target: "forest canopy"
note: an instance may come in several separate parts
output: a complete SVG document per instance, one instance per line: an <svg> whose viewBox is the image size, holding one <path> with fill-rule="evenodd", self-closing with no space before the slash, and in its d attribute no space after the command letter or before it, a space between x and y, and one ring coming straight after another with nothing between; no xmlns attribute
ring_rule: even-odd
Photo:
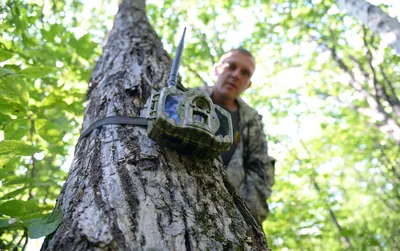
<svg viewBox="0 0 400 251"><path fill-rule="evenodd" d="M183 28L187 27L186 43L180 70L183 86L190 87L213 84L211 68L225 50L242 46L254 53L257 65L252 87L246 91L244 98L262 114L269 142L269 153L277 159L275 184L272 196L269 200L270 216L262 223L269 245L272 250L395 250L400 248L400 70L400 57L380 36L332 0L208 1L148 1L145 9L149 19L172 59ZM61 213L53 210L57 197L66 178L81 127L89 78L99 55L117 9L117 3L104 1L96 5L87 1L70 0L56 1L35 1L7 0L0 7L0 122L0 249L24 248L30 240L47 235L57 227ZM399 22L400 2L369 1Z"/></svg>

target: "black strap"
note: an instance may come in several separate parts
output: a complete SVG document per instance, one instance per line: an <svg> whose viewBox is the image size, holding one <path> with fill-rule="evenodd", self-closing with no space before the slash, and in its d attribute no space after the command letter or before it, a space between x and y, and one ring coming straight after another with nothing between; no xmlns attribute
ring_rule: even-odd
<svg viewBox="0 0 400 251"><path fill-rule="evenodd" d="M147 126L148 124L148 118L142 117L121 116L109 116L111 117L106 117L97 121L94 123L80 135L80 137L78 141L90 134L93 130L101 126L109 124L126 124L130 125Z"/></svg>

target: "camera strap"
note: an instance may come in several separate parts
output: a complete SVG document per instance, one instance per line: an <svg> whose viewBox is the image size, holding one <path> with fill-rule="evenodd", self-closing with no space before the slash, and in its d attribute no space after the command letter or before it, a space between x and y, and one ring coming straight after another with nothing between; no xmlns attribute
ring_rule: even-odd
<svg viewBox="0 0 400 251"><path fill-rule="evenodd" d="M94 130L99 127L104 125L115 124L133 125L140 126L148 126L148 118L142 117L122 116L109 116L111 117L106 117L97 121L94 123L82 133L81 133L80 137L78 141L87 136Z"/></svg>

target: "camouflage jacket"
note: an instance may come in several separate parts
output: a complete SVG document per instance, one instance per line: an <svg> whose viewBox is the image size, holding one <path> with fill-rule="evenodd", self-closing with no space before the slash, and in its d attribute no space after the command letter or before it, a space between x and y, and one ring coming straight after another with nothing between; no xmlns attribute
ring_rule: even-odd
<svg viewBox="0 0 400 251"><path fill-rule="evenodd" d="M269 156L268 152L266 136L263 129L262 118L256 111L248 105L240 98L238 98L240 122L239 121L240 140L236 149L231 159L226 168L227 174L236 190L246 202L253 216L260 222L266 218L269 212L266 200L271 194L271 188L274 183L274 173L275 159ZM198 89L211 95L212 91L212 87L200 87Z"/></svg>

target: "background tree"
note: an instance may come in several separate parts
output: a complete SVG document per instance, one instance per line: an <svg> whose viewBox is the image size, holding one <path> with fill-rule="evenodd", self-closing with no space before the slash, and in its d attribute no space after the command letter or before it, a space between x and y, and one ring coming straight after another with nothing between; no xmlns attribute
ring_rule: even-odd
<svg viewBox="0 0 400 251"><path fill-rule="evenodd" d="M377 6L373 5L368 2L364 0L339 0L338 2L341 7L345 9L354 16L360 19L363 24L369 27L372 31L380 36L383 41L392 46L400 56L400 22L396 19L391 17Z"/></svg>

